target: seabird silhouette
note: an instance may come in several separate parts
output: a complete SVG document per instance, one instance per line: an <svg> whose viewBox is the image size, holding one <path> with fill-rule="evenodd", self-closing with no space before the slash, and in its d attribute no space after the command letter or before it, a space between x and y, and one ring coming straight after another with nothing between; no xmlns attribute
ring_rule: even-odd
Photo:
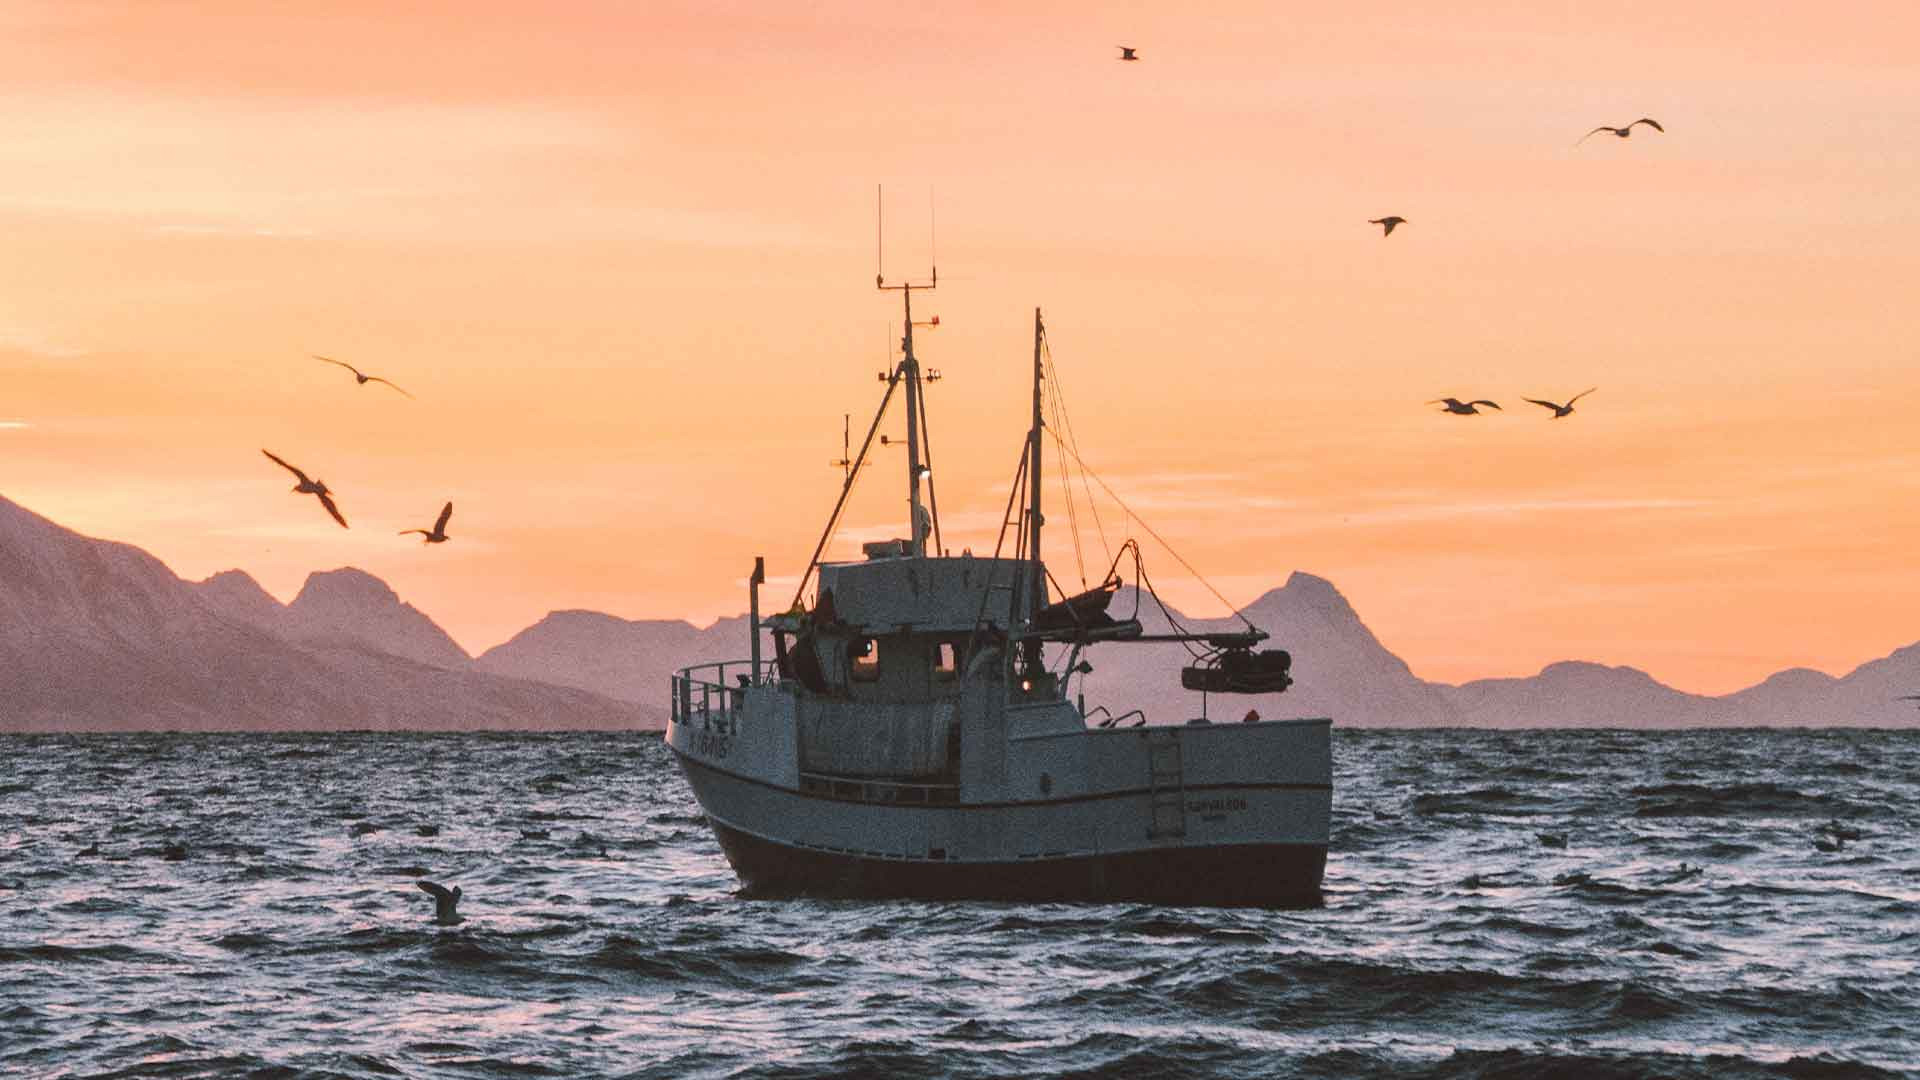
<svg viewBox="0 0 1920 1080"><path fill-rule="evenodd" d="M455 925L465 920L457 913L456 908L462 896L462 889L458 886L449 889L435 882L424 880L418 880L417 887L434 898L436 906L434 922L441 925Z"/></svg>
<svg viewBox="0 0 1920 1080"><path fill-rule="evenodd" d="M412 399L412 395L396 384L383 377L365 374L351 364L314 354L310 354L314 359L345 368L354 374L358 386L371 382L375 382L384 384Z"/></svg>
<svg viewBox="0 0 1920 1080"><path fill-rule="evenodd" d="M1687 880L1702 875L1705 870L1701 867L1694 866L1684 861L1675 872L1655 883L1661 885L1672 884Z"/></svg>
<svg viewBox="0 0 1920 1080"><path fill-rule="evenodd" d="M1654 119L1643 117L1623 127L1599 126L1589 132L1577 142L1576 146L1592 136L1601 132L1609 132L1622 139L1629 137L1633 127L1639 124L1647 124L1655 130L1664 133L1664 127Z"/></svg>
<svg viewBox="0 0 1920 1080"><path fill-rule="evenodd" d="M1595 387L1576 395L1563 405L1549 401L1538 399L1522 398L1526 401L1553 410L1554 414L1552 419L1560 419L1574 412L1574 404L1582 397L1593 392L1598 387Z"/></svg>
<svg viewBox="0 0 1920 1080"><path fill-rule="evenodd" d="M1861 830L1845 825L1837 819L1831 819L1817 828L1816 832L1824 833L1839 841L1857 841L1864 835Z"/></svg>
<svg viewBox="0 0 1920 1080"><path fill-rule="evenodd" d="M1897 697L1895 700L1908 701L1920 701L1920 694L1910 694Z"/></svg>
<svg viewBox="0 0 1920 1080"><path fill-rule="evenodd" d="M1482 398L1467 402L1463 402L1455 398L1448 397L1427 402L1429 404L1442 404L1444 412L1460 415L1478 415L1478 410L1476 406L1485 405L1498 410L1502 408L1496 403Z"/></svg>
<svg viewBox="0 0 1920 1080"><path fill-rule="evenodd" d="M444 531L453 510L453 504L449 501L445 505L439 515L431 531L420 529L412 529L400 531L399 535L406 535L416 533L423 535L423 543L431 544L444 542L450 538Z"/></svg>
<svg viewBox="0 0 1920 1080"><path fill-rule="evenodd" d="M1116 46L1120 51L1121 55L1117 59L1124 62L1134 62L1140 59L1136 54L1136 50L1134 47L1122 46Z"/></svg>
<svg viewBox="0 0 1920 1080"><path fill-rule="evenodd" d="M299 483L292 489L295 493L314 494L326 510L341 527L347 528L348 524L331 498L331 493L323 481L310 479L302 470L263 448L262 453L270 459L295 475Z"/></svg>
<svg viewBox="0 0 1920 1080"><path fill-rule="evenodd" d="M1405 218L1395 215L1391 215L1378 219L1369 219L1368 223L1383 225L1383 238L1390 235L1396 226L1407 222Z"/></svg>

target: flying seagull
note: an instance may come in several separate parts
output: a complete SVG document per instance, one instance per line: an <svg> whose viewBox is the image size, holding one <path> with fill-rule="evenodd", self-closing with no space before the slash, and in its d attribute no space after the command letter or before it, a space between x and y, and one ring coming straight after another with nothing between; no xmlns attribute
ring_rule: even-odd
<svg viewBox="0 0 1920 1080"><path fill-rule="evenodd" d="M1488 400L1480 399L1467 402L1463 402L1455 398L1448 397L1427 402L1429 404L1442 404L1444 412L1460 415L1478 415L1478 410L1475 406L1484 405L1498 410L1502 408L1496 403Z"/></svg>
<svg viewBox="0 0 1920 1080"><path fill-rule="evenodd" d="M1120 51L1120 55L1118 59L1125 62L1134 62L1140 59L1136 54L1136 50L1134 47L1122 46L1116 46Z"/></svg>
<svg viewBox="0 0 1920 1080"><path fill-rule="evenodd" d="M1623 127L1599 126L1589 132L1577 142L1576 146L1583 142L1594 134L1609 132L1622 139L1628 138L1633 127L1640 124L1645 124L1664 134L1664 127L1654 119L1643 117Z"/></svg>
<svg viewBox="0 0 1920 1080"><path fill-rule="evenodd" d="M420 880L416 882L418 888L432 896L436 906L434 922L440 925L454 925L464 921L462 916L457 914L456 907L462 895L462 889L455 885L451 890L435 882L424 880Z"/></svg>
<svg viewBox="0 0 1920 1080"><path fill-rule="evenodd" d="M263 448L262 453L277 464L293 473L299 481L292 491L296 493L316 495L324 508L341 527L347 528L348 524L331 498L331 493L323 481L311 479L300 469Z"/></svg>
<svg viewBox="0 0 1920 1080"><path fill-rule="evenodd" d="M1574 411L1574 403L1582 397L1593 392L1598 387L1595 387L1576 395L1563 405L1539 399L1522 398L1526 401L1553 410L1553 419L1563 418Z"/></svg>
<svg viewBox="0 0 1920 1080"><path fill-rule="evenodd" d="M1406 219L1399 216L1387 216L1380 219L1369 219L1368 223L1383 225L1383 238L1390 235L1396 226L1405 223Z"/></svg>
<svg viewBox="0 0 1920 1080"><path fill-rule="evenodd" d="M447 502L441 511L431 531L420 529L411 529L402 531L398 535L405 535L416 533L423 535L423 543L432 544L445 542L449 538L445 531L446 526L453 510L452 502Z"/></svg>
<svg viewBox="0 0 1920 1080"><path fill-rule="evenodd" d="M314 359L345 368L354 374L358 385L363 385L369 382L375 382L384 384L412 399L412 395L396 384L385 378L366 374L350 364L315 354L310 354Z"/></svg>

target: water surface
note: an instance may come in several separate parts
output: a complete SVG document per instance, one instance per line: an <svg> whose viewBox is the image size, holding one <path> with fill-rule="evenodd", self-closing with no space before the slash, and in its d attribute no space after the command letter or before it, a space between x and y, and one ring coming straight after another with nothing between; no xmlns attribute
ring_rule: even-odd
<svg viewBox="0 0 1920 1080"><path fill-rule="evenodd" d="M0 738L0 1075L27 1077L1144 1077L1875 1076L1920 1071L1920 733L1854 732L1336 732L1335 834L1323 909L1283 912L1095 906L744 900L657 735L181 735ZM421 876L464 886L464 925L437 928ZM1835 823L1858 838L1831 852Z"/></svg>

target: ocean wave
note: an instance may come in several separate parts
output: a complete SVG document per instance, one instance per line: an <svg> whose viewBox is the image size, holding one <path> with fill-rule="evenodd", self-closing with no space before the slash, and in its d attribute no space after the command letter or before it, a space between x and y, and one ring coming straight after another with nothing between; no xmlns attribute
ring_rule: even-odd
<svg viewBox="0 0 1920 1080"><path fill-rule="evenodd" d="M1373 1075L1417 1076L1424 1080L1519 1080L1531 1077L1579 1077L1594 1080L1643 1080L1656 1076L1668 1080L1896 1080L1904 1074L1826 1056L1794 1057L1777 1063L1721 1053L1694 1057L1668 1053L1603 1053L1523 1049L1457 1051L1439 1064L1411 1066L1392 1072L1377 1072Z"/></svg>
<svg viewBox="0 0 1920 1080"><path fill-rule="evenodd" d="M589 970L609 971L672 982L712 982L738 989L764 988L768 984L812 963L807 957L776 948L718 947L697 949L661 948L654 942L614 935L582 960Z"/></svg>
<svg viewBox="0 0 1920 1080"><path fill-rule="evenodd" d="M1409 804L1412 812L1423 815L1486 814L1511 815L1534 814L1553 806L1555 801L1553 797L1498 787L1487 787L1464 791L1423 793L1416 795Z"/></svg>
<svg viewBox="0 0 1920 1080"><path fill-rule="evenodd" d="M1639 801L1633 812L1636 817L1796 816L1849 817L1865 812L1863 808L1837 796L1825 793L1807 793L1775 782L1756 782L1719 785L1684 783L1632 787L1627 793Z"/></svg>
<svg viewBox="0 0 1920 1080"><path fill-rule="evenodd" d="M173 962L173 958L157 951L137 949L123 944L76 946L56 944L37 944L13 947L0 946L0 965L16 963L42 963L59 965L136 963L145 964L165 964Z"/></svg>

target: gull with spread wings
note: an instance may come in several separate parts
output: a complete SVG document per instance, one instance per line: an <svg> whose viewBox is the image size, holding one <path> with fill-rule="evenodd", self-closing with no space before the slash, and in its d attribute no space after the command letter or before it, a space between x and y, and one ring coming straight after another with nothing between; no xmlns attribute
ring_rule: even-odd
<svg viewBox="0 0 1920 1080"><path fill-rule="evenodd" d="M1648 125L1658 132L1664 133L1664 127L1657 121L1651 118L1643 117L1623 127L1616 127L1601 125L1589 132L1577 142L1576 146L1582 143L1593 135L1603 132L1608 132L1620 138L1624 139L1629 137L1634 126L1641 124Z"/></svg>
<svg viewBox="0 0 1920 1080"><path fill-rule="evenodd" d="M423 543L432 544L445 542L449 538L445 531L446 526L454 509L450 501L445 504L431 531L422 529L412 529L401 531L398 535L405 535L417 533L423 536Z"/></svg>
<svg viewBox="0 0 1920 1080"><path fill-rule="evenodd" d="M314 359L347 369L355 376L357 385L363 385L370 382L375 382L387 385L396 391L411 399L413 395L384 377L365 374L351 364L315 354L310 354Z"/></svg>
<svg viewBox="0 0 1920 1080"><path fill-rule="evenodd" d="M1481 399L1465 402L1451 397L1426 402L1430 404L1443 404L1443 412L1459 415L1478 415L1479 411L1475 406L1484 405L1500 411L1501 407L1493 401Z"/></svg>
<svg viewBox="0 0 1920 1080"><path fill-rule="evenodd" d="M263 448L262 453L277 464L293 473L299 482L292 490L295 493L316 495L324 508L341 527L347 528L348 524L331 498L331 493L323 481L309 478L302 470Z"/></svg>
<svg viewBox="0 0 1920 1080"><path fill-rule="evenodd" d="M1583 397L1593 392L1598 387L1593 387L1576 395L1563 405L1540 399L1522 398L1526 401L1553 410L1553 419L1562 418L1574 412L1574 403Z"/></svg>

